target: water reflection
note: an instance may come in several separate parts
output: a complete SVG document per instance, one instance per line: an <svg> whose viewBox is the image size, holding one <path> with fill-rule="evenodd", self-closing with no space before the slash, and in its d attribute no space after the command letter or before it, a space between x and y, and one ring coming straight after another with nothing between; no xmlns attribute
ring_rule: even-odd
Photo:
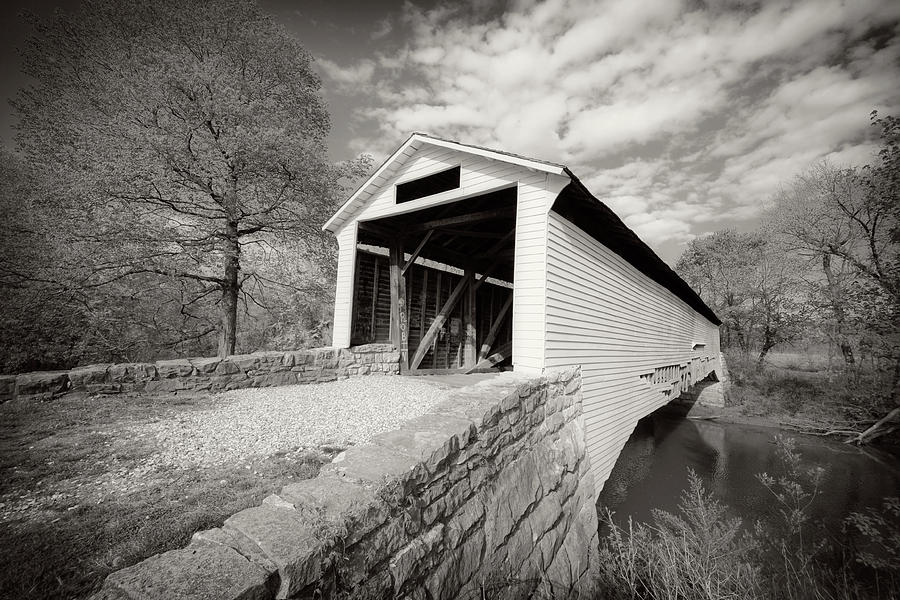
<svg viewBox="0 0 900 600"><path fill-rule="evenodd" d="M613 509L616 523L626 524L629 516L638 521L651 521L651 509L658 508L674 512L681 494L688 486L688 467L699 474L706 487L748 524L764 516L775 508L772 496L757 480L756 473L780 474L774 441L775 430L721 424L710 421L691 420L664 413L655 413L640 422L625 447L599 498L598 506ZM827 470L819 495L811 508L811 516L835 535L839 532L842 519L851 511L881 506L883 497L900 495L900 472L896 455L882 451L858 448L822 438L792 434L805 467L822 466Z"/></svg>

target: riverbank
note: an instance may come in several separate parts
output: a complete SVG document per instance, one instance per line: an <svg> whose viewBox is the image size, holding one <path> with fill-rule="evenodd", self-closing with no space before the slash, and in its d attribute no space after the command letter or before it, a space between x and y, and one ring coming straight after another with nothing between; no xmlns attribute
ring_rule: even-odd
<svg viewBox="0 0 900 600"><path fill-rule="evenodd" d="M748 426L768 428L844 440L851 440L891 411L892 406L889 391L890 373L863 366L846 369L829 362L826 356L815 354L782 353L771 355L764 369L757 372L753 361L732 355L727 359L731 378L725 407L718 408L672 403L667 410L680 416ZM895 423L893 432L876 438L877 445L900 448L900 423Z"/></svg>

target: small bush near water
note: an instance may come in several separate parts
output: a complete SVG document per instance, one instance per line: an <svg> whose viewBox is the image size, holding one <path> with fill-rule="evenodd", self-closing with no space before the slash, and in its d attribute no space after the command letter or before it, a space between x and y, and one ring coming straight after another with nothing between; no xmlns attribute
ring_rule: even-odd
<svg viewBox="0 0 900 600"><path fill-rule="evenodd" d="M900 501L896 498L885 499L883 510L850 514L844 521L844 539L832 540L809 519L809 508L816 500L824 471L820 468L803 470L792 440L776 438L784 475L777 478L764 473L756 477L772 494L775 511L765 520L748 527L738 518L729 516L728 509L705 490L697 474L689 472L689 486L680 499L678 515L657 509L650 524L629 522L625 528L614 523L608 510L604 519L610 533L601 541L600 560L601 597L611 600L726 600L762 599L817 600L900 598Z"/></svg>

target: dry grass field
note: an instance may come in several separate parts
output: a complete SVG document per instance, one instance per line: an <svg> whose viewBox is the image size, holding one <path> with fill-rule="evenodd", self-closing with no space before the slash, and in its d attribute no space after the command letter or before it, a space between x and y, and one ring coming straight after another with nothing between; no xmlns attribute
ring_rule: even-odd
<svg viewBox="0 0 900 600"><path fill-rule="evenodd" d="M212 397L183 398L138 396L92 397L72 395L49 402L10 402L0 406L0 547L0 594L5 598L81 598L92 594L108 573L159 552L185 545L194 531L216 526L233 513L255 504L289 482L316 475L320 462L314 453L287 450L268 456L253 456L228 466L200 467L173 467L151 460L162 451L154 437L135 434L136 428L151 423L174 421L193 416L214 406Z"/></svg>

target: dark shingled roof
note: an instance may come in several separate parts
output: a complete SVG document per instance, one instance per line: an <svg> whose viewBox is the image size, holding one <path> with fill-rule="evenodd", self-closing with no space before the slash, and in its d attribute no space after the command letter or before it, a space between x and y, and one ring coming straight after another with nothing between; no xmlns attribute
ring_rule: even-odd
<svg viewBox="0 0 900 600"><path fill-rule="evenodd" d="M621 257L646 276L660 284L716 325L722 324L720 320L691 287L667 265L632 231L623 222L614 212L589 192L576 176L566 168L566 172L573 180L560 192L551 209Z"/></svg>

